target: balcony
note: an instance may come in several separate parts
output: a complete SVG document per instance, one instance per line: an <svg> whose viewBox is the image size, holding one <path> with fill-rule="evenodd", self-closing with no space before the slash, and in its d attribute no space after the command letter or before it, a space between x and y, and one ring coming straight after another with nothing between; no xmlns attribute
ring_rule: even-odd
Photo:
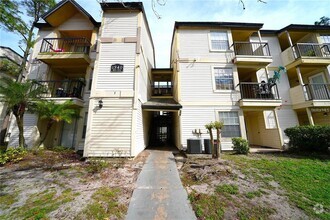
<svg viewBox="0 0 330 220"><path fill-rule="evenodd" d="M297 43L297 44L293 46L286 49L286 50L282 52L281 57L282 55L282 60L287 69L298 66L299 65L307 66L316 65L321 65L325 66L330 64L330 44L326 44L304 43Z"/></svg>
<svg viewBox="0 0 330 220"><path fill-rule="evenodd" d="M73 100L76 105L82 106L83 104L83 93L85 85L84 81L80 80L63 80L59 81L39 81L39 84L44 85L47 91L47 93L43 96L46 98L50 100L54 100L60 102L60 103L64 102L68 100Z"/></svg>
<svg viewBox="0 0 330 220"><path fill-rule="evenodd" d="M279 94L277 84L265 83L243 82L239 84L238 84L240 88L241 98L239 102L240 106L243 107L275 107L280 106L282 102L280 97Z"/></svg>
<svg viewBox="0 0 330 220"><path fill-rule="evenodd" d="M266 66L272 62L272 58L270 52L268 43L258 42L234 42L230 49L234 51L234 56L232 60L235 64L239 65L258 66Z"/></svg>
<svg viewBox="0 0 330 220"><path fill-rule="evenodd" d="M170 97L168 96L172 97L173 93L172 92L172 85L153 85L151 86L152 90L152 96L160 98L158 97Z"/></svg>
<svg viewBox="0 0 330 220"><path fill-rule="evenodd" d="M297 109L311 107L330 107L330 84L306 84L302 86L297 86L290 89L290 94L293 106L293 109Z"/></svg>
<svg viewBox="0 0 330 220"><path fill-rule="evenodd" d="M41 45L40 52L37 57L37 59L41 60L46 63L50 65L58 65L62 66L73 65L83 65L87 66L90 62L89 52L91 44L84 38L44 38Z"/></svg>

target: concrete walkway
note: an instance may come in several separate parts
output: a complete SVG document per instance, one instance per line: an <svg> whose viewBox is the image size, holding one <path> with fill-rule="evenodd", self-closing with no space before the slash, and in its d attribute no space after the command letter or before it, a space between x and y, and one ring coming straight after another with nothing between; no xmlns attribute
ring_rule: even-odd
<svg viewBox="0 0 330 220"><path fill-rule="evenodd" d="M171 151L150 150L150 154L137 180L137 187L134 191L130 202L126 219L129 220L163 220L167 219L174 220L190 220L197 219L191 207L188 199L186 190L183 188L176 165L174 157Z"/></svg>

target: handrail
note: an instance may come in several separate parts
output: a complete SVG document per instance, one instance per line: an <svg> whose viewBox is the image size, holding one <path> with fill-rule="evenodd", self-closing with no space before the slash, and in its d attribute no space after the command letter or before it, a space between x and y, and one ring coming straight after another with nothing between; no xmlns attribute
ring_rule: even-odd
<svg viewBox="0 0 330 220"><path fill-rule="evenodd" d="M307 101L312 100L330 100L330 84L318 83L310 83L312 84L307 84L303 85L304 89L305 92L306 90L307 96Z"/></svg>
<svg viewBox="0 0 330 220"><path fill-rule="evenodd" d="M48 81L38 81L38 83L45 86L47 92L47 97L55 98L64 97L73 97L82 99L83 95L83 91L85 86L85 82L82 80L50 80Z"/></svg>
<svg viewBox="0 0 330 220"><path fill-rule="evenodd" d="M269 46L267 42L245 42L235 41L231 46L234 50L235 55L239 55L258 56L271 56Z"/></svg>
<svg viewBox="0 0 330 220"><path fill-rule="evenodd" d="M40 53L45 53L49 52L54 53L68 52L79 53L83 53L88 54L90 49L91 44L86 38L82 37L78 37L76 38L44 38L40 49Z"/></svg>
<svg viewBox="0 0 330 220"><path fill-rule="evenodd" d="M172 96L172 89L173 89L172 85L153 85L151 86L152 90L152 95L155 96Z"/></svg>
<svg viewBox="0 0 330 220"><path fill-rule="evenodd" d="M295 58L308 57L330 57L330 45L328 44L309 43L298 43L294 45L293 44L292 48Z"/></svg>
<svg viewBox="0 0 330 220"><path fill-rule="evenodd" d="M254 82L242 82L237 85L240 87L241 98L244 99L249 99L268 100L280 100L280 98L277 85L276 83L268 83L264 82L260 83Z"/></svg>

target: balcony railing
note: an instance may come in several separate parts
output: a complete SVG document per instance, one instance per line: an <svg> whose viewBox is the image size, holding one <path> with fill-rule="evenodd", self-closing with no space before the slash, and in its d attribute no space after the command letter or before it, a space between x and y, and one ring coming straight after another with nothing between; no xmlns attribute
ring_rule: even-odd
<svg viewBox="0 0 330 220"><path fill-rule="evenodd" d="M315 84L305 84L303 87L305 88L302 90L306 91L307 96L306 99L309 100L330 100L330 84L319 84L313 83Z"/></svg>
<svg viewBox="0 0 330 220"><path fill-rule="evenodd" d="M308 57L326 57L330 58L330 44L323 44L305 43L298 43L292 47L294 52L295 58Z"/></svg>
<svg viewBox="0 0 330 220"><path fill-rule="evenodd" d="M268 43L260 42L234 42L232 46L231 46L234 50L235 55L255 56L271 56Z"/></svg>
<svg viewBox="0 0 330 220"><path fill-rule="evenodd" d="M63 80L59 81L39 81L39 84L44 85L47 91L46 97L52 98L71 97L82 99L83 95L83 90L85 85L84 81L80 80Z"/></svg>
<svg viewBox="0 0 330 220"><path fill-rule="evenodd" d="M278 88L276 84L268 83L261 83L247 82L243 82L239 84L240 88L241 98L244 99L250 99L269 100L278 100L280 99L278 91Z"/></svg>
<svg viewBox="0 0 330 220"><path fill-rule="evenodd" d="M172 86L170 85L159 85L155 86L151 86L152 90L152 95L155 96L172 96Z"/></svg>
<svg viewBox="0 0 330 220"><path fill-rule="evenodd" d="M51 52L54 53L68 52L75 53L83 53L88 54L90 49L91 44L90 43L86 38L44 38L41 47L40 52L43 53Z"/></svg>

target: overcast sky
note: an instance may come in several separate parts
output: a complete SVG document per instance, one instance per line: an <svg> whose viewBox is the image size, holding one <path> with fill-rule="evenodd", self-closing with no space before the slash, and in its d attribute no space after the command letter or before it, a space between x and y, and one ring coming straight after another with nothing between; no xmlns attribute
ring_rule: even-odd
<svg viewBox="0 0 330 220"><path fill-rule="evenodd" d="M214 21L237 22L249 22L264 23L263 29L279 29L291 24L314 24L320 17L325 16L330 17L330 0L263 0L268 3L258 3L257 0L244 0L246 9L244 10L238 0L167 0L165 6L160 6L156 4L156 10L162 16L159 20L152 11L151 0L143 0L155 47L156 55L156 64L158 68L169 68L169 63L170 47L174 23L176 21ZM79 4L87 10L97 21L101 21L101 10L97 0L76 0ZM1 29L0 38L0 45L11 47L18 52L20 52L18 46L19 36L5 32ZM110 2L117 2L116 0ZM164 0L158 0L161 2Z"/></svg>

